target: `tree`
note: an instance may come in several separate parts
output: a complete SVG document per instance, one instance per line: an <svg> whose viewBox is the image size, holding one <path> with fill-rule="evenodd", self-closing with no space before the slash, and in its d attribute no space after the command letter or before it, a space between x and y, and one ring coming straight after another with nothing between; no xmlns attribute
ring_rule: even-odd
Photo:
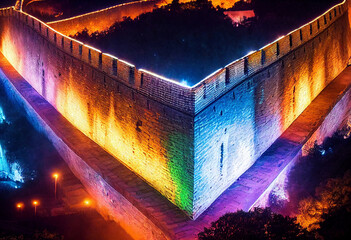
<svg viewBox="0 0 351 240"><path fill-rule="evenodd" d="M320 229L318 229L318 233L322 238L326 240L329 239L338 240L351 239L351 212L349 211L344 207L338 209L322 215L323 220L320 224Z"/></svg>
<svg viewBox="0 0 351 240"><path fill-rule="evenodd" d="M297 221L301 226L305 227L309 230L318 229L321 225L327 219L331 221L336 218L336 214L341 212L338 210L342 209L346 212L351 213L351 170L347 170L343 177L339 178L333 178L329 179L325 184L321 184L316 190L315 198L311 197L302 200L299 205L299 213L297 217Z"/></svg>
<svg viewBox="0 0 351 240"><path fill-rule="evenodd" d="M179 0L173 0L170 6L170 7L172 10L179 9L180 5Z"/></svg>
<svg viewBox="0 0 351 240"><path fill-rule="evenodd" d="M215 222L212 223L210 228L205 228L204 231L198 234L199 240L221 240L244 239L314 239L311 233L309 233L298 224L295 222L295 218L291 218L274 213L268 208L263 209L259 208L255 208L254 210L247 212L241 210L234 213L229 213L224 215Z"/></svg>
<svg viewBox="0 0 351 240"><path fill-rule="evenodd" d="M49 231L45 229L42 231L38 231L33 233L27 234L20 234L0 233L0 240L23 240L27 239L36 240L63 240L64 238L62 235L54 233L49 232Z"/></svg>

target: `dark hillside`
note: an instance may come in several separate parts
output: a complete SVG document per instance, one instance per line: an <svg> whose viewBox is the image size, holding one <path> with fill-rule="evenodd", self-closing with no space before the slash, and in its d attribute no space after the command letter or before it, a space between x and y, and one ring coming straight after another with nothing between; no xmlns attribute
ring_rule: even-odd
<svg viewBox="0 0 351 240"><path fill-rule="evenodd" d="M214 8L211 3L204 0L180 4L176 1L171 4L155 10L150 13L142 14L136 20L127 19L111 27L109 31L101 33L95 33L89 36L86 31L74 36L78 39L102 50L134 64L139 68L150 70L181 82L186 81L188 85L193 85L217 69L222 67L234 60L239 58L251 51L261 47L321 14L331 6L340 1L334 0L310 0L306 1L298 0L283 1L275 0L270 1L254 0L252 6L256 14L256 19L245 22L241 25L234 27L221 8Z"/></svg>

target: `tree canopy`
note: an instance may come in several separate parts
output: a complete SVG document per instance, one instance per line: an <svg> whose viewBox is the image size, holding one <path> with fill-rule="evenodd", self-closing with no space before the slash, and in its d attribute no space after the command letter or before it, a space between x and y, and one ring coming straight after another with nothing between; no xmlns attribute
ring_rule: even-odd
<svg viewBox="0 0 351 240"><path fill-rule="evenodd" d="M313 235L309 233L298 224L296 223L294 218L287 217L274 213L268 208L263 209L259 208L255 208L254 210L247 212L241 211L226 214L211 224L211 227L203 229L205 230L198 235L199 240L229 240L252 239L269 239L273 240L290 239L314 239Z"/></svg>
<svg viewBox="0 0 351 240"><path fill-rule="evenodd" d="M75 35L74 37L93 46L130 62L137 66L179 81L186 81L190 86L198 82L216 70L245 55L249 52L259 48L306 22L328 8L334 0L314 0L302 1L298 0L282 1L275 0L273 1L253 0L251 5L256 14L257 19L251 19L234 28L231 21L225 14L222 8L213 6L211 2L206 0L199 0L182 4L177 1L157 9L152 12L143 14L133 20L128 18L121 22L115 23L107 32L96 32L91 34L88 29ZM244 6L248 5L238 1L232 10L237 6L239 10Z"/></svg>

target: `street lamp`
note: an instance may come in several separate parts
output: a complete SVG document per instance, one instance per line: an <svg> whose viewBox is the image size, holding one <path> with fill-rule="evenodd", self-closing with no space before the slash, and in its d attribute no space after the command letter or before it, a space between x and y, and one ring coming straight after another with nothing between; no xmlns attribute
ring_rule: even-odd
<svg viewBox="0 0 351 240"><path fill-rule="evenodd" d="M39 201L37 200L33 200L32 204L34 205L35 215L36 217L37 207L39 205Z"/></svg>
<svg viewBox="0 0 351 240"><path fill-rule="evenodd" d="M57 199L57 183L59 176L59 174L57 173L55 173L52 175L55 180L55 191L54 189L55 193L55 199Z"/></svg>
<svg viewBox="0 0 351 240"><path fill-rule="evenodd" d="M16 204L16 208L17 208L19 212L21 212L24 206L24 204L22 203L18 203Z"/></svg>

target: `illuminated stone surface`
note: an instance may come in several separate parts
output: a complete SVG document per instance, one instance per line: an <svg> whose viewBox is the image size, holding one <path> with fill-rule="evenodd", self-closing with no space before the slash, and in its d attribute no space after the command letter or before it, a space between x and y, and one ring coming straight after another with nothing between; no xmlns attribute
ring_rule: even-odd
<svg viewBox="0 0 351 240"><path fill-rule="evenodd" d="M7 68L11 68L6 75L11 80L20 80L16 88L34 108L27 112L36 124L46 133L91 194L96 199L103 214L110 215L137 239L189 238L227 211L233 211L238 208L249 209L284 168L304 145L287 144L280 137L319 94L346 66L351 52L348 2L334 8L321 17L258 51L232 63L190 88L151 73L137 69L132 65L68 38L49 28L43 23L25 14L9 9L0 11L1 51L14 68L26 79L27 83L7 64ZM290 140L309 140L303 133L297 135L295 130ZM340 116L327 118L331 125L342 119L343 111ZM324 114L328 114L336 102L327 101L328 107ZM191 222L179 208L198 220ZM340 89L334 97L342 96L344 90ZM316 135L312 138L322 139L324 135ZM25 96L24 91L28 91L29 96ZM142 181L137 175L144 179L148 184Z"/></svg>
<svg viewBox="0 0 351 240"><path fill-rule="evenodd" d="M49 29L49 42L43 37L47 35L47 27L28 16L20 14L23 23L16 18L4 20L2 26L2 51L9 61L13 63L17 71L28 77L28 82L66 118L86 135L95 141L112 155L134 171L162 194L184 211L192 215L193 202L192 200L194 183L193 174L193 119L190 113L191 109L191 93L186 89L180 86L174 86L165 80L161 81L145 72L143 74L143 86L139 85L141 71L137 71L132 65L118 60L117 65L117 79L101 71L105 69L113 70L113 59L106 55L102 55L103 64L99 67L99 52L84 45L80 51L78 43L72 42L72 56L61 50L71 51L69 39ZM32 47L22 52L19 45ZM39 28L44 35L40 37L36 32ZM34 30L24 22L34 25ZM54 42L58 43L60 48L55 47ZM13 35L19 36L11 41ZM20 32L28 33L23 36ZM166 95L172 91L172 95Z"/></svg>
<svg viewBox="0 0 351 240"><path fill-rule="evenodd" d="M279 174L289 167L298 156L317 138L322 141L325 137L330 136L350 113L351 105L351 68L348 68L322 92L271 147L256 161L254 165L231 186L196 220L189 220L185 214L171 204L156 191L144 182L129 170L115 160L100 147L90 140L68 122L25 81L1 55L0 60L0 67L2 71L0 79L7 89L10 96L24 107L28 116L37 128L45 133L58 149L74 173L78 176L89 192L97 200L99 211L105 216L109 216L121 225L132 236L137 239L194 239L196 234L225 213L239 209L249 210L253 206L261 203L257 200L265 197L265 191L272 185Z"/></svg>
<svg viewBox="0 0 351 240"><path fill-rule="evenodd" d="M227 188L256 161L304 110L311 102L345 67L350 54L350 47L344 39L350 39L350 32L347 13L345 14L326 30L322 32L317 36L254 75L237 84L231 89L226 88L225 79L225 71L220 72L215 78L201 86L208 92L204 98L204 91L199 90L199 96L196 100L195 111L196 111L194 129L195 154L194 215L198 216ZM261 52L259 51L248 56L248 64L261 68ZM276 43L266 48L266 57L273 58L276 53L268 54L270 50L274 52L277 48ZM288 37L278 40L280 53L288 50L284 42ZM310 35L308 24L302 32L303 38ZM292 38L300 42L299 31L292 33ZM229 70L237 73L243 71L239 64L235 69ZM234 78L231 82L235 82L238 78Z"/></svg>
<svg viewBox="0 0 351 240"><path fill-rule="evenodd" d="M158 193L158 192L148 185L87 137L71 124L60 114L21 77L6 60L1 54L0 61L1 69L2 69L0 78L10 98L23 107L31 123L40 131L45 133L63 158L67 163L72 171L80 180L86 188L89 194L94 197L98 209L103 216L110 216L117 222L135 239L167 239L168 232L163 225L167 223L171 225L175 221L180 221L188 220L188 217ZM155 221L156 216L158 221Z"/></svg>

